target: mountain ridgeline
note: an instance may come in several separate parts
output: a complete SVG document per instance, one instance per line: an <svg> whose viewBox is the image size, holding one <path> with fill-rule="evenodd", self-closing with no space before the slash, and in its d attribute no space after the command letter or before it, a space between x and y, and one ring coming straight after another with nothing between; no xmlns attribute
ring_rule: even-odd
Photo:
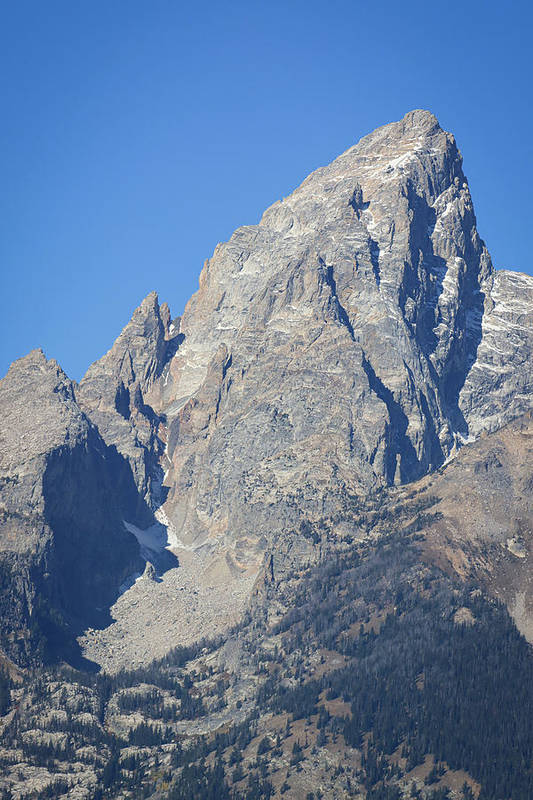
<svg viewBox="0 0 533 800"><path fill-rule="evenodd" d="M3 763L36 774L35 796L188 798L359 797L374 800L441 797L525 800L533 791L532 683L533 601L528 567L532 543L533 277L494 268L478 228L457 142L428 111L416 110L368 135L264 212L259 224L240 228L204 263L198 291L178 318L151 292L111 348L76 385L39 350L14 363L0 385L0 644L7 670L0 699L6 719ZM59 724L58 685L73 707ZM493 730L484 743L473 729L479 720ZM0 791L17 792L15 777L4 778ZM506 709L497 721L487 710L488 701ZM76 759L82 765L73 776L60 766ZM43 719L56 719L53 738ZM510 693L505 668L518 689Z"/></svg>

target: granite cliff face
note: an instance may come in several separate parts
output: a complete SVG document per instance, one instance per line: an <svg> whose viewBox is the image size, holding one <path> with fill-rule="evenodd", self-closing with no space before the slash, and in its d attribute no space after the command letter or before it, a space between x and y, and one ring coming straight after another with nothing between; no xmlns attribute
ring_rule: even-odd
<svg viewBox="0 0 533 800"><path fill-rule="evenodd" d="M50 466L56 456L40 456L25 496L52 509L34 543L57 540L56 530L67 529L60 509L67 507L74 538L83 530L81 508L90 503L101 517L81 539L98 553L102 540L118 542L111 570L115 583L136 561L121 521L144 542L148 536L167 543L179 560L187 589L172 578L150 588L166 625L185 624L192 641L206 629L204 612L218 603L227 623L232 605L238 616L257 574L280 573L321 557L308 538L293 534L310 520L339 513L347 493L354 497L423 479L456 455L459 448L486 432L496 431L531 408L531 359L533 348L533 277L495 270L477 230L472 201L456 142L428 111L415 111L363 139L330 164L311 174L291 195L268 208L258 225L239 228L227 243L219 244L201 272L199 289L176 321L153 292L143 302L109 352L92 365L77 388L61 376L61 392L45 381L41 428L50 435L49 453L61 452L63 466ZM26 463L25 448L20 446L26 423L14 418L4 449L14 463ZM78 450L90 476L69 489L69 502L61 503L65 474L78 474ZM16 400L21 361L1 384L6 409ZM37 367L34 354L24 368L24 393L52 367ZM116 634L120 640L136 635L137 605L125 600L126 629ZM21 505L7 465L3 487L12 514ZM56 429L57 408L78 434ZM193 597L193 583L205 601ZM47 500L42 484L57 501ZM82 491L82 503L70 503Z"/></svg>
<svg viewBox="0 0 533 800"><path fill-rule="evenodd" d="M533 349L533 277L520 273L502 270L493 273L485 289L486 295L484 311L481 321L481 338L474 362L460 394L460 407L467 421L469 435L475 437L484 431L493 431L532 407L533 388L531 364Z"/></svg>
<svg viewBox="0 0 533 800"><path fill-rule="evenodd" d="M68 648L74 632L89 621L95 622L98 610L109 605L116 596L119 584L141 564L136 539L124 529L116 497L112 490L116 460L76 402L74 386L55 361L46 359L41 351L34 351L12 365L7 375L0 383L0 466L1 476L0 525L1 613L0 632L3 649L12 657L25 661L53 654L54 647Z"/></svg>
<svg viewBox="0 0 533 800"><path fill-rule="evenodd" d="M151 406L166 419L159 434L167 443L164 461L169 495L162 509L176 544L198 548L235 572L255 562L265 547L265 538L298 523L298 508L302 503L320 513L333 486L345 485L357 492L416 479L442 464L469 436L497 428L530 406L531 315L533 278L495 271L477 230L471 197L454 137L442 130L430 112L416 111L365 138L329 165L315 172L290 196L268 208L259 225L239 228L228 243L219 245L201 273L199 291L189 302L181 319L179 348L147 395Z"/></svg>

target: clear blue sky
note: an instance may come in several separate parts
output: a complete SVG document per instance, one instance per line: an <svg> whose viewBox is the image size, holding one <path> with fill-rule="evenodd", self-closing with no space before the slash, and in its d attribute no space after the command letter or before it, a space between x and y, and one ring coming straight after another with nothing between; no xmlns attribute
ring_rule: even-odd
<svg viewBox="0 0 533 800"><path fill-rule="evenodd" d="M361 2L357 0L183 3L160 0L25 1L2 3L0 34L1 125L0 294L0 376L12 360L41 345L76 380L109 347L142 298L154 288L177 315L195 289L204 259L240 225L257 223L263 209L292 190L311 171L329 161L375 127L397 119L413 108L429 108L458 139L474 199L480 231L498 266L533 272L529 242L533 212L532 11L528 2Z"/></svg>

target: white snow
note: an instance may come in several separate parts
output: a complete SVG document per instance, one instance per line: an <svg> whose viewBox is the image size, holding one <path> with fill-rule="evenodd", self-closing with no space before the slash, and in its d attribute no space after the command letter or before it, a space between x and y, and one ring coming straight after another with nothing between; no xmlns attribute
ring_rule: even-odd
<svg viewBox="0 0 533 800"><path fill-rule="evenodd" d="M159 522L144 530L141 529L131 523L124 521L125 526L138 540L140 547L141 556L147 560L151 560L153 554L161 553L162 551L171 547L169 540L167 527Z"/></svg>

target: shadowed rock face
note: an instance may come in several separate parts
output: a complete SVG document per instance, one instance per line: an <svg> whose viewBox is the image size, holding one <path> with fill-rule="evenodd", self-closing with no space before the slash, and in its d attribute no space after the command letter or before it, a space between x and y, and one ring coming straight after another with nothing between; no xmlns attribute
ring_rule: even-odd
<svg viewBox="0 0 533 800"><path fill-rule="evenodd" d="M0 633L3 648L12 656L25 660L43 655L43 647L49 656L56 647L65 649L76 626L96 617L98 610L108 606L115 596L122 580L140 565L137 541L124 528L112 485L111 467L114 461L98 433L76 404L73 385L54 360L47 361L42 351L34 351L12 365L7 375L0 383L0 468L1 476L0 523L0 545L1 595Z"/></svg>

